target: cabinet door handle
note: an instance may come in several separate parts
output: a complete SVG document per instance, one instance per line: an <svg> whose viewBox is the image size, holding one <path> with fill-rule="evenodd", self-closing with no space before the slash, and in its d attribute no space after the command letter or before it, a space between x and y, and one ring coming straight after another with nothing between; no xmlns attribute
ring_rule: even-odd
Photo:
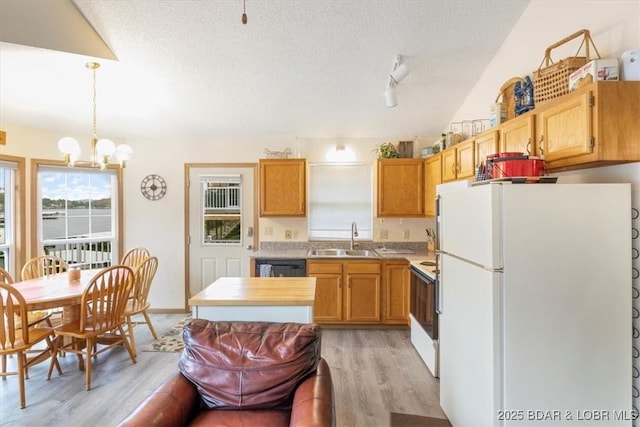
<svg viewBox="0 0 640 427"><path fill-rule="evenodd" d="M526 146L528 156L529 155L531 155L531 139L530 137Z"/></svg>
<svg viewBox="0 0 640 427"><path fill-rule="evenodd" d="M544 140L544 135L541 135L540 140L538 146L540 153L541 156L545 155L544 154L544 148L543 144Z"/></svg>

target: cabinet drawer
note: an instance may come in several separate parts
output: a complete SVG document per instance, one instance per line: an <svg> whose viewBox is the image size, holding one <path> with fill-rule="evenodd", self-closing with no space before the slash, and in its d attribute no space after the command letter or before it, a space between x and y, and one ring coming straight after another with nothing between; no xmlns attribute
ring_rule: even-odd
<svg viewBox="0 0 640 427"><path fill-rule="evenodd" d="M342 263L336 263L330 262L332 263L316 262L308 262L307 267L307 274L342 274Z"/></svg>
<svg viewBox="0 0 640 427"><path fill-rule="evenodd" d="M346 263L346 274L357 274L362 273L379 274L381 269L380 262L375 261L373 262L352 262L354 261Z"/></svg>

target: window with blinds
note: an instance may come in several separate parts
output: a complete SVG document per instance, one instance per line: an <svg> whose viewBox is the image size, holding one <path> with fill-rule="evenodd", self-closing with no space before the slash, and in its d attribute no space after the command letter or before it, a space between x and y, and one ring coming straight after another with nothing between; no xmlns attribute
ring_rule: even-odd
<svg viewBox="0 0 640 427"><path fill-rule="evenodd" d="M202 245L221 244L232 244L241 245L242 215L242 181L240 175L202 175L200 179L202 215L202 237L201 241Z"/></svg>
<svg viewBox="0 0 640 427"><path fill-rule="evenodd" d="M309 240L349 240L351 236L351 225L355 221L358 231L358 240L373 240L373 204L372 165L367 163L332 164L326 163L309 165L309 209L308 220L309 228L308 232Z"/></svg>

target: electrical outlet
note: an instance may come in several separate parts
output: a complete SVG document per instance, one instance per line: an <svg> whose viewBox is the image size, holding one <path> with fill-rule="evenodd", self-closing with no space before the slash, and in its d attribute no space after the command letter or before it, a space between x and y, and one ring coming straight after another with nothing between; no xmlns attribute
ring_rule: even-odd
<svg viewBox="0 0 640 427"><path fill-rule="evenodd" d="M404 239L407 240L410 238L410 231L408 230L404 230Z"/></svg>
<svg viewBox="0 0 640 427"><path fill-rule="evenodd" d="M264 228L265 232L265 236L269 236L273 235L273 228L272 226L268 226Z"/></svg>
<svg viewBox="0 0 640 427"><path fill-rule="evenodd" d="M285 230L285 239L287 240L291 240L292 238L292 231L290 230Z"/></svg>
<svg viewBox="0 0 640 427"><path fill-rule="evenodd" d="M383 240L389 239L388 238L388 230L386 229L381 229L380 232L380 239Z"/></svg>
<svg viewBox="0 0 640 427"><path fill-rule="evenodd" d="M298 238L298 230L296 229L292 231L292 238L295 240L299 239Z"/></svg>

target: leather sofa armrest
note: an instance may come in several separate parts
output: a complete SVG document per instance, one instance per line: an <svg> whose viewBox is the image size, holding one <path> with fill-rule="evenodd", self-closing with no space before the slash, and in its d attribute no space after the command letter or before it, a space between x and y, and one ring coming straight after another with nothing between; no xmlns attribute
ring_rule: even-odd
<svg viewBox="0 0 640 427"><path fill-rule="evenodd" d="M195 385L178 372L169 378L159 386L130 414L120 423L118 427L162 427L185 426L193 419L199 409L200 399Z"/></svg>
<svg viewBox="0 0 640 427"><path fill-rule="evenodd" d="M329 367L324 359L320 359L316 372L301 383L295 391L294 396L291 413L290 426L306 427L319 426L335 426L335 409L332 380Z"/></svg>

